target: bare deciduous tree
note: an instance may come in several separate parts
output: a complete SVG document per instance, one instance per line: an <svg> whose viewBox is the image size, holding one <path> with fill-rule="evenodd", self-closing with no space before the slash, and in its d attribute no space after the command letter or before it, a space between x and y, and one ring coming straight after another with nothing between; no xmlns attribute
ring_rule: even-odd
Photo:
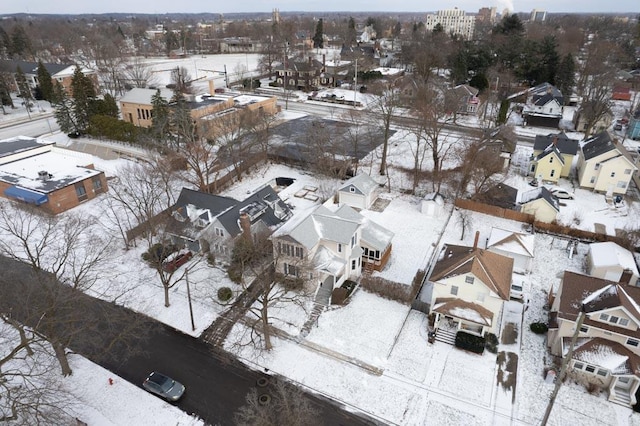
<svg viewBox="0 0 640 426"><path fill-rule="evenodd" d="M260 396L256 389L251 389L246 398L246 404L235 413L235 421L238 426L277 426L281 425L296 426L303 426L317 423L318 410L313 405L310 399L300 390L291 384L278 380L273 386L273 392L267 400Z"/></svg>
<svg viewBox="0 0 640 426"><path fill-rule="evenodd" d="M292 304L296 305L306 312L307 303L310 299L310 293L305 279L309 273L301 259L294 260L288 259L288 276L275 272L272 265L273 259L273 244L266 234L258 234L248 237L244 234L236 239L232 255L231 269L235 268L234 274L240 274L240 283L245 291L250 292L256 301L247 308L250 317L247 321L245 332L233 345L237 347L249 345L255 348L268 351L272 349L271 339L273 334L272 326L273 321L287 321L278 317L278 310ZM246 282L246 276L253 278L251 283ZM276 257L283 256L276 253Z"/></svg>
<svg viewBox="0 0 640 426"><path fill-rule="evenodd" d="M125 82L136 88L144 88L158 84L157 78L148 65L139 58L136 57L134 60L129 62L125 67L124 72Z"/></svg>

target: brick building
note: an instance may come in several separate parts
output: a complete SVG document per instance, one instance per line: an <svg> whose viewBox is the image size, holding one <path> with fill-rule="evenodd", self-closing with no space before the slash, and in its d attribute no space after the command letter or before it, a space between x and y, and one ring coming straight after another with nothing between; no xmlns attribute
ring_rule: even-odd
<svg viewBox="0 0 640 426"><path fill-rule="evenodd" d="M0 141L0 196L6 198L34 205L51 214L57 214L70 209L109 190L104 172L95 169L90 155L57 147L54 142L45 142L32 138L19 137Z"/></svg>

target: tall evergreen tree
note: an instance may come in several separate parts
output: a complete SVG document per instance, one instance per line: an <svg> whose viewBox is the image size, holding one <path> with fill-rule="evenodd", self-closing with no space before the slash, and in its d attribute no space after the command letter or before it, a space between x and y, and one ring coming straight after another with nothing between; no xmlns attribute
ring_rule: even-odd
<svg viewBox="0 0 640 426"><path fill-rule="evenodd" d="M41 60L39 60L38 63L37 71L38 85L40 89L43 99L52 102L53 90L53 85L52 78L50 74L46 68Z"/></svg>
<svg viewBox="0 0 640 426"><path fill-rule="evenodd" d="M9 73L5 72L0 72L0 107L2 110L3 114L6 114L4 107L7 106L14 108L13 100L12 100L10 92L10 81L12 77Z"/></svg>
<svg viewBox="0 0 640 426"><path fill-rule="evenodd" d="M576 65L572 53L567 53L562 59L562 60L556 74L556 85L563 94L565 100L568 100L573 91L573 88L575 84L575 73Z"/></svg>
<svg viewBox="0 0 640 426"><path fill-rule="evenodd" d="M71 83L71 90L73 101L73 114L78 133L84 133L88 127L91 113L91 103L95 100L96 96L95 88L91 79L83 74L80 66L76 64Z"/></svg>
<svg viewBox="0 0 640 426"><path fill-rule="evenodd" d="M5 58L10 54L11 46L11 41L10 37L6 31L0 25L0 58Z"/></svg>
<svg viewBox="0 0 640 426"><path fill-rule="evenodd" d="M169 103L162 97L160 89L157 89L156 93L152 96L151 101L153 114L152 115L152 120L151 133L153 138L160 142L166 141L169 137L170 115Z"/></svg>
<svg viewBox="0 0 640 426"><path fill-rule="evenodd" d="M20 25L16 25L13 29L11 33L11 44L9 53L12 57L21 58L27 58L31 56L32 47L31 42L23 27Z"/></svg>
<svg viewBox="0 0 640 426"><path fill-rule="evenodd" d="M28 112L31 111L33 96L25 75L21 68L18 65L16 72L15 79L19 94L22 99L25 106Z"/></svg>
<svg viewBox="0 0 640 426"><path fill-rule="evenodd" d="M351 46L355 44L356 42L357 36L355 24L355 21L353 17L350 17L348 21L347 28L347 30L345 38L345 45L347 46Z"/></svg>
<svg viewBox="0 0 640 426"><path fill-rule="evenodd" d="M95 99L91 101L91 115L97 115L106 116L114 118L118 118L118 114L119 112L117 104L114 97L108 93L104 95L103 99Z"/></svg>
<svg viewBox="0 0 640 426"><path fill-rule="evenodd" d="M56 81L53 88L53 97L55 105L55 110L54 115L59 126L63 132L68 134L72 133L81 134L80 130L76 124L75 120L74 105L73 101L69 96L66 91L60 83Z"/></svg>
<svg viewBox="0 0 640 426"><path fill-rule="evenodd" d="M314 48L323 48L323 20L324 19L320 18L317 23L315 31L315 33L312 39L314 44Z"/></svg>

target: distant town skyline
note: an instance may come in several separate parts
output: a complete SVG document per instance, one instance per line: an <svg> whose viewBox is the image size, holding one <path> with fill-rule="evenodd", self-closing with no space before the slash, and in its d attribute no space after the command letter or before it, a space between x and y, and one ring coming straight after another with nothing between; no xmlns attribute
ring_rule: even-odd
<svg viewBox="0 0 640 426"><path fill-rule="evenodd" d="M348 2L335 0L277 0L273 1L257 0L239 0L228 2L213 2L209 0L189 0L178 2L167 0L156 0L152 2L139 2L127 0L113 0L105 2L70 0L1 0L0 5L0 14L26 13L37 14L142 13L153 14L176 13L224 13L271 12L275 7L282 12L401 12L425 13L438 10L458 8L470 13L475 13L482 7L496 7L498 14L506 8L513 12L530 12L534 9L543 10L549 13L640 13L640 7L637 0L619 0L613 3L600 0L585 0L578 2L574 0L501 0L496 1L470 0L461 0L454 2L446 2L431 0L408 0L397 2L374 0L352 0Z"/></svg>

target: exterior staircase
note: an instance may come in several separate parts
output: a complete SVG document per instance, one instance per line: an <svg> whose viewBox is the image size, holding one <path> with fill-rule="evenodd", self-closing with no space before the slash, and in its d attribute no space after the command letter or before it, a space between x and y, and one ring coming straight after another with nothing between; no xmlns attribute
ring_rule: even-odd
<svg viewBox="0 0 640 426"><path fill-rule="evenodd" d="M611 401L617 404L622 405L626 407L631 407L631 401L630 397L629 392L628 390L619 390L615 388L614 387L612 398L610 398Z"/></svg>
<svg viewBox="0 0 640 426"><path fill-rule="evenodd" d="M454 345L455 343L455 338L457 331L445 329L446 328L438 328L436 331L435 340L438 341L448 344Z"/></svg>
<svg viewBox="0 0 640 426"><path fill-rule="evenodd" d="M332 290L332 286L326 283L321 286L316 294L314 301L314 306L298 337L301 339L306 338L313 326L318 324L319 317L326 307L330 305Z"/></svg>

